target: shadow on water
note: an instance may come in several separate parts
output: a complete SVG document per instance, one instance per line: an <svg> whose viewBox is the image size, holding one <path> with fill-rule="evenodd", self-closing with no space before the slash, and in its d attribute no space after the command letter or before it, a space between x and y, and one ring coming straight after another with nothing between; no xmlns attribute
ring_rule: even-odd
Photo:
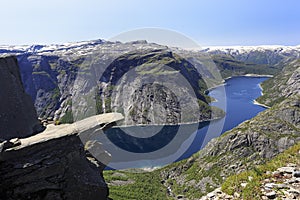
<svg viewBox="0 0 300 200"><path fill-rule="evenodd" d="M103 133L108 140L104 144L104 148L112 154L112 162L122 162L118 167L123 168L135 168L160 166L184 159L189 157L203 148L210 140L219 136L225 132L232 129L242 122L255 116L266 108L253 104L253 101L261 95L260 83L268 79L265 77L236 77L227 80L225 85L226 97L226 114L225 118L217 120L195 124L168 125L164 126L154 125L111 128ZM225 96L220 87L209 91L209 95L218 100ZM131 152L133 155L126 156L122 156L121 151ZM218 101L210 104L219 107L224 102ZM159 152L160 149L165 149L160 154L153 157L151 153L155 152ZM171 146L171 148L164 148L167 146ZM166 159L173 156L173 159ZM105 169L111 169L109 166ZM103 139L98 140L103 142Z"/></svg>
<svg viewBox="0 0 300 200"><path fill-rule="evenodd" d="M130 152L139 153L147 153L155 151L160 149L167 145L172 141L179 131L179 127L183 128L184 134L180 136L180 140L183 141L189 137L195 132L193 128L191 130L188 126L196 126L189 124L184 124L180 125L164 125L166 126L159 125L137 126L117 128L111 128L104 132L107 138L115 145L122 149ZM209 122L200 122L197 129L201 129L209 124ZM156 132L158 129L158 132L151 137L147 137L147 132ZM139 138L127 133L135 133L137 132L139 133ZM178 149L180 144L178 142Z"/></svg>

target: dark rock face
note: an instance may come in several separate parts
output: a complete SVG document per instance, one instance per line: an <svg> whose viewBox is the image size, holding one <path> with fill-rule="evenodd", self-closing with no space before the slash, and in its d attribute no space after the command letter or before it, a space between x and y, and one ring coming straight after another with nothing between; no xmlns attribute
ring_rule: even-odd
<svg viewBox="0 0 300 200"><path fill-rule="evenodd" d="M98 200L107 199L108 195L108 189L103 177L102 172L105 167L103 163L97 161L88 151L97 151L97 156L109 160L110 154L100 148L101 144L97 141L90 141L92 138L78 134L94 132L103 126L108 127L113 123L122 119L122 116L114 113L98 116L94 116L74 124L68 124L60 126L49 125L46 130L38 134L33 135L41 126L37 119L36 113L32 102L30 96L25 93L22 84L16 58L14 57L0 59L0 89L1 102L0 113L1 117L0 126L1 139L0 148L0 200L38 200L43 199L68 200L81 199ZM89 143L85 149L82 138L85 138L85 143ZM14 137L18 137L22 139L15 138L10 139ZM2 138L7 140L2 142Z"/></svg>
<svg viewBox="0 0 300 200"><path fill-rule="evenodd" d="M0 176L1 180L0 185L0 200L16 200L35 199L63 200L87 199L91 200L95 199L99 200L106 199L108 195L108 188L102 177L103 165L96 165L87 160L82 142L77 135L71 135L32 145L16 150L8 150L0 154Z"/></svg>
<svg viewBox="0 0 300 200"><path fill-rule="evenodd" d="M21 79L18 65L16 57L7 57L5 58L0 58L0 97L1 95L0 104L0 138L5 139L10 139L16 137L24 137L32 135L42 130L42 127L37 119L36 113L31 97L25 93Z"/></svg>
<svg viewBox="0 0 300 200"><path fill-rule="evenodd" d="M102 107L109 111L120 112L124 114L125 118L124 122L126 125L147 124L175 124L187 122L193 122L211 120L211 110L205 97L204 92L207 88L205 83L202 77L193 65L185 59L170 51L166 50L145 50L141 51L134 51L123 55L117 58L109 65L100 78L100 94L102 97ZM105 98L111 100L107 102ZM200 109L199 103L202 107Z"/></svg>
<svg viewBox="0 0 300 200"><path fill-rule="evenodd" d="M70 89L73 85L75 79L75 75L77 71L76 66L70 63L59 58L59 56L55 55L47 56L49 55L38 55L27 53L29 54L22 54L18 56L18 63L19 61L21 75L25 90L32 98L39 117L43 118L51 117L52 119L55 115L55 111L59 109L61 104L65 104L65 108L68 106L67 103L70 99L67 99L70 94ZM65 112L68 112L67 108Z"/></svg>
<svg viewBox="0 0 300 200"><path fill-rule="evenodd" d="M171 91L164 87L160 85L152 84L144 85L144 86L138 90L134 92L133 96L133 100L135 106L132 106L129 111L131 118L135 124L149 124L153 123L158 124L177 124L181 122L181 110L176 96ZM152 111L156 110L155 115ZM160 106L160 109L154 108Z"/></svg>
<svg viewBox="0 0 300 200"><path fill-rule="evenodd" d="M74 104L85 105L82 107L92 107L87 104L86 100L74 97L74 93L79 92L74 89L74 85L80 85L80 93L84 96L90 96L90 99L96 98L93 114L107 113L112 111L121 112L125 115L125 120L126 124L134 124L142 122L146 122L146 124L165 123L165 121L153 120L149 120L151 116L147 119L137 116L138 119L129 119L129 107L133 108L137 102L131 101L127 98L118 98L112 99L111 94L113 89L120 80L124 82L118 89L136 96L138 93L132 94L136 88L135 86L143 82L146 78L138 78L132 81L126 73L134 69L137 75L154 75L163 79L176 81L178 76L183 76L194 90L196 97L192 102L196 103L197 99L202 102L204 108L199 120L196 116L200 114L195 111L191 118L184 121L210 120L209 107L204 92L207 88L203 79L192 64L177 55L173 54L171 50L158 45L153 46L139 43L137 44L121 44L117 46L112 46L108 44L91 47L90 51L95 53L92 58L78 50L73 50L65 55L57 49L53 52L49 53L48 52L19 54L18 59L21 66L22 79L26 90L32 97L39 117L44 118L49 118L63 122L72 122L64 119L66 114L75 114L79 111L73 111ZM168 123L173 124L177 124L181 120L177 113L173 113L172 119L168 119ZM143 97L142 96L135 98L142 104L146 104ZM193 113L195 106L182 106ZM164 65L170 68L169 70L164 69L160 65ZM141 46L149 48L144 50L138 50ZM152 115L153 108L147 111ZM152 63L156 63L158 65L147 66ZM94 97L90 94L95 92ZM182 96L187 96L182 92ZM186 99L187 103L191 99ZM149 95L144 93L142 95Z"/></svg>
<svg viewBox="0 0 300 200"><path fill-rule="evenodd" d="M97 114L113 112L120 112L124 114L126 124L130 125L143 123L144 124L176 124L180 122L190 122L210 120L211 115L211 111L204 93L207 88L206 84L203 78L189 61L172 52L172 50L159 45L148 45L140 43L136 44L112 44L107 43L96 46L92 46L84 50L92 52L93 56L83 51L83 47L62 51L56 48L53 52L42 51L38 53L27 53L19 54L18 58L21 68L21 73L26 92L33 98L35 107L40 118L68 123ZM168 84L177 85L178 92L176 96L181 98L185 97L181 112L189 113L188 117L179 118L186 115L178 115L178 110L166 111L172 115L166 122L164 117L163 122L159 119L153 120L154 111L160 112L160 108L170 102L163 102L156 98L157 107L150 106L146 113L142 110L137 109L136 104L141 104L145 105L150 102L142 96L137 97L136 95L142 95L149 96L145 91L153 92L154 87L150 90L148 89L141 93L134 92L148 82L156 79L164 80ZM112 97L112 93L116 89L128 95ZM136 109L140 114L131 120L130 110L132 115ZM201 114L194 106L201 102ZM179 77L187 83L178 84ZM191 97L189 91L193 92L196 98L186 98ZM78 113L90 113L83 117ZM189 85L192 89L187 89L185 85ZM136 74L131 78L131 72ZM149 117L140 117L145 114ZM134 101L132 99L133 95L136 97ZM175 108L175 105L167 105ZM84 109L89 108L88 112Z"/></svg>

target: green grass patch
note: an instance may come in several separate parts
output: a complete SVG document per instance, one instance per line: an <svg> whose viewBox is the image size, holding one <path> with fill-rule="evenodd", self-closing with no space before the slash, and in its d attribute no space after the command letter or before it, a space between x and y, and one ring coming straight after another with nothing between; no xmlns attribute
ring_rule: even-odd
<svg viewBox="0 0 300 200"><path fill-rule="evenodd" d="M277 168L285 166L289 163L296 163L300 164L300 156L299 152L300 148L300 142L290 148L284 152L278 155L270 161L263 165L257 166L251 170L246 171L242 173L228 177L222 185L222 191L226 192L226 193L231 195L235 192L240 193L242 198L245 200L260 199L262 195L260 189L261 185L261 181L272 176L265 173L268 171L275 171ZM242 187L240 183L247 183L246 187ZM250 182L249 177L253 177Z"/></svg>
<svg viewBox="0 0 300 200"><path fill-rule="evenodd" d="M154 199L161 200L168 199L165 188L163 186L160 181L159 171L148 172L146 173L137 173L118 171L104 171L104 177L107 183L111 181L120 180L124 181L125 180L133 180L134 183L116 186L112 185L109 186L110 192L109 197L115 200L125 200L132 199L141 200L139 199L148 200L156 200ZM124 176L115 176L114 173L116 172L124 174Z"/></svg>

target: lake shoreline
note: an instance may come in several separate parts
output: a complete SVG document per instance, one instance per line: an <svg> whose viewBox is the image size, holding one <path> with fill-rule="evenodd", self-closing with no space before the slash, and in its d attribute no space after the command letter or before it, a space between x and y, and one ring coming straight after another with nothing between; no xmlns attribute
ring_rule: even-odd
<svg viewBox="0 0 300 200"><path fill-rule="evenodd" d="M260 76L257 78L247 78L252 76L239 76L240 77L246 77L239 79L233 79L237 76L226 79L227 86L224 86L228 89L224 90L222 88L216 88L215 92L212 91L209 95L220 102L212 106L220 108L224 91L229 95L233 95L233 98L228 98L226 101L226 113L225 118L210 120L215 122L213 123L209 123L211 121L206 121L210 124L205 124L201 127L201 122L199 128L192 138L184 139L182 144L186 144L186 141L192 140L192 142L187 145L181 145L180 149L187 147L188 148L183 150L184 153L177 157L176 161L188 158L195 153L200 151L211 140L220 136L225 132L234 128L245 121L255 117L259 113L266 110L266 106L255 101L255 99L262 95L262 88L257 86L267 79ZM163 161L159 161L141 158L138 162L135 160L130 163L130 167L126 166L120 168L125 169L132 169L130 170L138 169L142 171L150 171L158 169L173 162L173 161L167 164ZM163 125L159 124L157 125L136 125L135 127L141 127L135 132L146 130L150 131L157 126L161 127L168 126L174 127L174 125ZM193 122L189 123L178 124L178 126L188 127L190 125L197 125L198 122ZM125 132L130 130L126 130L127 127L134 127L133 125L129 126L119 126L120 129L124 128ZM245 90L250 92L244 93Z"/></svg>
<svg viewBox="0 0 300 200"><path fill-rule="evenodd" d="M268 109L272 107L266 106L268 105L262 104L260 103L255 100L253 100L253 104L256 105L261 106Z"/></svg>
<svg viewBox="0 0 300 200"><path fill-rule="evenodd" d="M114 128L123 128L134 127L139 126L137 127L156 126L171 126L184 125L188 125L202 123L215 121L224 118L226 114L225 115L220 117L214 118L210 120L197 121L191 122L186 122L175 124L142 124L130 125L126 125L114 126ZM247 74L243 75L231 76L224 79L222 84L216 86L208 89L204 92L209 92L217 88L222 86L226 86L226 81L233 78L244 77L249 77L258 78L269 77L267 78L273 77L273 75L269 75L251 74ZM251 102L255 105L256 105L269 109L270 107L264 104L260 103L255 100L254 100ZM261 90L261 97L263 94L263 87L262 89L261 84L260 82L259 87ZM218 102L218 100L216 98L215 100L210 102L209 104L210 104L214 102Z"/></svg>
<svg viewBox="0 0 300 200"><path fill-rule="evenodd" d="M225 78L224 79L221 84L208 88L205 92L205 93L222 86L225 86L226 84L225 82L230 79L232 78L243 77L250 77L257 78L255 77L260 78L266 77L270 78L274 76L273 75L269 75L265 74L267 75L253 74L246 74L244 75L235 75Z"/></svg>

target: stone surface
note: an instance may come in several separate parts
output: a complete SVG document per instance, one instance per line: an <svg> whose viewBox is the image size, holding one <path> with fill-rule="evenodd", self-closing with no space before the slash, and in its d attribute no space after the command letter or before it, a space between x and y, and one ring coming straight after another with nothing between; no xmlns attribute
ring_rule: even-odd
<svg viewBox="0 0 300 200"><path fill-rule="evenodd" d="M24 91L18 65L16 57L10 57L0 58L0 119L0 138L5 139L9 139L17 137L26 137L37 133L43 130L43 128L39 122L36 113L31 97Z"/></svg>
<svg viewBox="0 0 300 200"><path fill-rule="evenodd" d="M278 171L282 173L292 174L295 170L295 167L280 167L282 168L278 168L277 172Z"/></svg>
<svg viewBox="0 0 300 200"><path fill-rule="evenodd" d="M275 191L271 191L271 192L266 193L266 196L270 199L275 199L276 197L276 192Z"/></svg>
<svg viewBox="0 0 300 200"><path fill-rule="evenodd" d="M290 163L283 167L276 169L276 173L268 174L266 172L266 176L272 176L267 179L261 180L263 181L260 182L265 184L261 184L261 189L263 196L263 197L267 197L264 199L299 199L300 197L300 184L298 180L297 182L297 178L293 177L290 172L295 169L299 168L300 166L300 161L298 164L294 163L291 165ZM279 173L280 175L277 174Z"/></svg>
<svg viewBox="0 0 300 200"><path fill-rule="evenodd" d="M294 171L293 174L294 177L300 177L300 171Z"/></svg>
<svg viewBox="0 0 300 200"><path fill-rule="evenodd" d="M73 124L66 124L58 126L50 126L43 132L36 135L18 140L12 140L16 145L10 145L0 153L0 200L25 200L30 199L37 200L42 199L69 200L78 199L101 200L106 200L108 196L108 188L103 178L102 171L106 165L93 158L91 154L87 151L97 147L98 156L104 156L106 160L110 155L100 147L99 143L92 142L87 145L88 148L84 148L85 142L90 140L82 141L82 134L88 134L93 133L111 123L121 120L123 116L117 113L110 113L91 117Z"/></svg>

